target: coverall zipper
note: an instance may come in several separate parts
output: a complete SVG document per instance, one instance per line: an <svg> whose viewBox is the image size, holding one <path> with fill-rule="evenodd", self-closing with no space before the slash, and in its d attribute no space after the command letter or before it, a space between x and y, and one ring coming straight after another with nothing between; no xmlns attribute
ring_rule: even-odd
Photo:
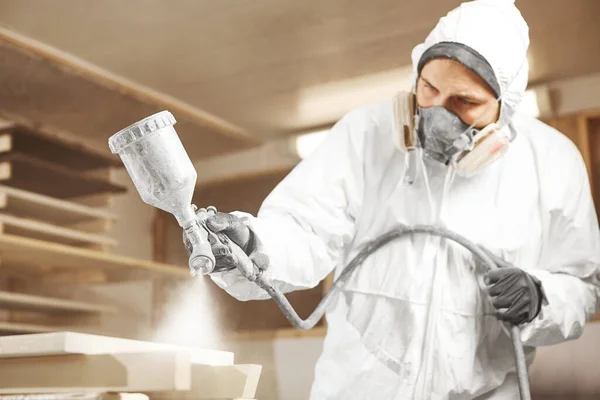
<svg viewBox="0 0 600 400"><path fill-rule="evenodd" d="M430 237L428 242L430 246L437 246L439 251L433 252L434 256L433 260L434 264L433 278L432 280L427 323L425 333L422 365L416 383L423 382L416 387L415 398L418 400L429 400L431 396L432 388L431 382L433 378L430 369L432 362L432 342L435 336L438 306L440 295L438 288L438 284L440 264L440 259L447 259L448 252L447 249L448 243L441 237ZM445 174L440 197L439 207L434 215L434 222L440 225L444 225L442 217L446 212L450 188L454 177L454 172L450 167ZM440 254L446 255L444 258L440 258Z"/></svg>
<svg viewBox="0 0 600 400"><path fill-rule="evenodd" d="M415 396L415 400L428 400L431 396L426 396L431 390L431 375L430 371L432 354L432 342L434 337L437 317L437 313L439 297L436 290L438 286L439 268L438 262L439 256L435 253L434 261L434 268L429 305L422 356L422 365L417 379L417 383L423 382L416 386ZM430 243L431 246L442 246L441 238L437 238L431 242L439 242L437 243Z"/></svg>

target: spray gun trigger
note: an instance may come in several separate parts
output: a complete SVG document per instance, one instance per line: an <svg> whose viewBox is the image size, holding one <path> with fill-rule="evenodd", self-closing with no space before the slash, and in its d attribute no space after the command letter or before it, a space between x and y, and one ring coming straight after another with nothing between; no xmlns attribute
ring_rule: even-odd
<svg viewBox="0 0 600 400"><path fill-rule="evenodd" d="M228 236L220 232L219 233L213 234L217 239L219 241L223 244L229 247L229 240Z"/></svg>

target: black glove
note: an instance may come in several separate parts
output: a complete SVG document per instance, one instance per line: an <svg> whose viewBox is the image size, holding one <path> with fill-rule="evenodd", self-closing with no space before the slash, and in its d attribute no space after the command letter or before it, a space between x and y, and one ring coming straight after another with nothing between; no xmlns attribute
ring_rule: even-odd
<svg viewBox="0 0 600 400"><path fill-rule="evenodd" d="M244 224L242 220L232 214L219 212L207 218L206 223L207 228L217 236L219 240L214 240L213 236L209 234L209 241L211 245L211 249L215 258L215 267L213 272L220 272L235 269L238 261L228 247L229 241L233 242L243 250L260 270L266 269L268 265L268 259L266 255L260 251L260 244L254 233ZM189 256L191 253L191 243L187 239L184 232L184 243Z"/></svg>
<svg viewBox="0 0 600 400"><path fill-rule="evenodd" d="M508 262L486 251L488 255L500 268L486 273L484 276L484 281L487 286L486 290L496 311L497 318L518 325L526 322L530 322L537 317L541 309L543 294L541 283L538 279L519 268L515 267Z"/></svg>
<svg viewBox="0 0 600 400"><path fill-rule="evenodd" d="M220 241L216 243L210 239L211 249L215 257L215 271L231 270L235 268L237 261L228 248L227 243L230 240L237 245L249 256L248 248L251 244L252 235L248 227L237 217L231 214L218 212L213 216L209 217L206 221L206 225L212 232L216 234Z"/></svg>

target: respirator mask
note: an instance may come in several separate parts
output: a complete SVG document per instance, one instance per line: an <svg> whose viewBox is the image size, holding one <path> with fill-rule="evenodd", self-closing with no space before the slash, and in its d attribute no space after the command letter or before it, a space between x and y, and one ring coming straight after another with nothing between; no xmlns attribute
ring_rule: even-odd
<svg viewBox="0 0 600 400"><path fill-rule="evenodd" d="M445 165L452 165L459 176L472 176L505 154L511 140L515 138L510 127L492 123L480 129L474 127L487 111L471 125L467 125L455 114L441 106L422 108L417 105L415 93L410 92L400 92L393 98L394 124L394 141L397 148L407 154L405 167L408 170L417 168L415 158L421 155ZM417 69L419 74L425 63L435 58L450 58L458 61L479 75L492 89L496 95L497 101L501 101L500 88L492 68L483 57L467 46L452 42L441 42L429 48L420 59ZM415 179L408 177L409 184Z"/></svg>
<svg viewBox="0 0 600 400"><path fill-rule="evenodd" d="M436 161L445 165L452 165L459 176L472 176L505 154L512 137L510 130L507 126L503 127L496 123L492 123L481 129L466 124L455 114L440 106L421 108L416 105L416 96L410 92L400 92L394 98L394 139L396 147L414 158L417 151L421 151L423 156Z"/></svg>
<svg viewBox="0 0 600 400"><path fill-rule="evenodd" d="M509 140L507 129L503 130L497 123L493 123L480 130L466 124L455 114L440 106L426 108L419 108L417 112L418 124L416 128L418 139L425 156L429 157L446 165L453 163L459 174L469 175L484 167L504 154L508 148Z"/></svg>

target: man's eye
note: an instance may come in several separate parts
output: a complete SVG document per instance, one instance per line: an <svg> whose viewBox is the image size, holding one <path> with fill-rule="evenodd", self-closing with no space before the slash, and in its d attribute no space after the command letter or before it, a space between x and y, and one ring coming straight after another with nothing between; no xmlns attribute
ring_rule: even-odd
<svg viewBox="0 0 600 400"><path fill-rule="evenodd" d="M467 105L476 105L477 103L471 101L465 98L459 98L459 101L464 104Z"/></svg>
<svg viewBox="0 0 600 400"><path fill-rule="evenodd" d="M432 92L433 93L437 93L437 89L432 86L429 84L424 82L425 89L426 87L427 89L427 90Z"/></svg>

